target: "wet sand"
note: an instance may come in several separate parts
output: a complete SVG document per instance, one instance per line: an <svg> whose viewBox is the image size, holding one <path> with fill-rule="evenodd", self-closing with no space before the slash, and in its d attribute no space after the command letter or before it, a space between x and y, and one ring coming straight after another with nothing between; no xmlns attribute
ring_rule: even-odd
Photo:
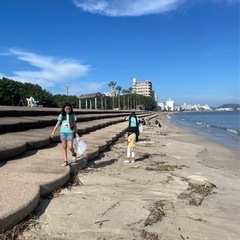
<svg viewBox="0 0 240 240"><path fill-rule="evenodd" d="M214 240L238 239L240 232L239 224L240 218L239 152L234 151L211 142L191 132L173 125L163 117L159 117L162 127L158 129L153 126L145 126L136 148L136 163L122 163L126 158L126 138L120 138L109 150L104 152L94 161L89 162L87 167L79 172L78 177L81 184L55 194L53 198L42 199L37 211L38 216L37 225L23 234L19 239L55 239L108 240L112 239L131 240L135 239L164 240L186 239L195 240L209 239Z"/></svg>

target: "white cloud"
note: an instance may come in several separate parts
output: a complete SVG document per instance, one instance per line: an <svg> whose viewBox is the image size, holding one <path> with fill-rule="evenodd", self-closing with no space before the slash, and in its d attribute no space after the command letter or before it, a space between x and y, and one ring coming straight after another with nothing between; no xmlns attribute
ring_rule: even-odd
<svg viewBox="0 0 240 240"><path fill-rule="evenodd" d="M74 4L78 7L87 12L114 17L127 16L138 16L154 14L162 13L176 9L184 3L192 0L73 0ZM226 3L231 4L238 3L240 0L207 0L212 1L218 3ZM198 0L201 1L207 1L205 0Z"/></svg>
<svg viewBox="0 0 240 240"><path fill-rule="evenodd" d="M81 8L84 11L103 15L112 16L138 16L150 14L155 14L164 12L172 10L176 8L181 4L187 0L130 0L132 1L126 0L121 1L117 0L73 0L76 6Z"/></svg>
<svg viewBox="0 0 240 240"><path fill-rule="evenodd" d="M69 59L59 59L49 56L44 56L33 53L23 51L14 49L10 49L9 54L16 57L17 59L28 63L28 64L37 68L37 70L35 71L24 70L20 71L14 71L12 76L7 76L10 78L19 81L24 82L28 82L38 84L44 88L53 86L63 83L67 81L70 82L75 80L87 74L90 70L90 65L84 65L80 63L75 60Z"/></svg>

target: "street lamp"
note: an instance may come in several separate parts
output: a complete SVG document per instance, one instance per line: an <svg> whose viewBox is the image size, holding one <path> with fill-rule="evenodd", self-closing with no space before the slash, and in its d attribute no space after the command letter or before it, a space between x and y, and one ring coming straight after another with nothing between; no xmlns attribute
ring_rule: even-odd
<svg viewBox="0 0 240 240"><path fill-rule="evenodd" d="M68 84L66 85L67 89L67 97L68 95Z"/></svg>

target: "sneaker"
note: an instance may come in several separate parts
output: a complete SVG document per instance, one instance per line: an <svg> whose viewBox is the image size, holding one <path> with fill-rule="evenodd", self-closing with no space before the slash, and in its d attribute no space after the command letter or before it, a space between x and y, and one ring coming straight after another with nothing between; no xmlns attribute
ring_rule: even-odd
<svg viewBox="0 0 240 240"><path fill-rule="evenodd" d="M129 162L134 163L135 163L135 160L132 160Z"/></svg>
<svg viewBox="0 0 240 240"><path fill-rule="evenodd" d="M72 159L74 162L77 158L77 157L75 152L73 155L72 153Z"/></svg>
<svg viewBox="0 0 240 240"><path fill-rule="evenodd" d="M126 163L130 163L130 161L128 160L126 160L122 162Z"/></svg>
<svg viewBox="0 0 240 240"><path fill-rule="evenodd" d="M61 166L65 167L68 166L68 162L66 161L64 161Z"/></svg>

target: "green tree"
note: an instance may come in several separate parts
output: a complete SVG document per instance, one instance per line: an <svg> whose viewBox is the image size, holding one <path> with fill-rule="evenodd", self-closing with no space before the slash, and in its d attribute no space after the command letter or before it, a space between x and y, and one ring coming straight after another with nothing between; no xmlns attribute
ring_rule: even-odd
<svg viewBox="0 0 240 240"><path fill-rule="evenodd" d="M127 94L127 90L125 89L122 90L123 96L123 109L126 109L126 105L125 96Z"/></svg>
<svg viewBox="0 0 240 240"><path fill-rule="evenodd" d="M121 109L120 102L120 96L122 88L121 86L117 86L116 89L118 92L118 108Z"/></svg>
<svg viewBox="0 0 240 240"><path fill-rule="evenodd" d="M108 85L111 89L111 94L113 102L113 104L112 108L114 109L114 104L115 106L114 102L115 96L115 90L116 82L112 81L110 81Z"/></svg>

